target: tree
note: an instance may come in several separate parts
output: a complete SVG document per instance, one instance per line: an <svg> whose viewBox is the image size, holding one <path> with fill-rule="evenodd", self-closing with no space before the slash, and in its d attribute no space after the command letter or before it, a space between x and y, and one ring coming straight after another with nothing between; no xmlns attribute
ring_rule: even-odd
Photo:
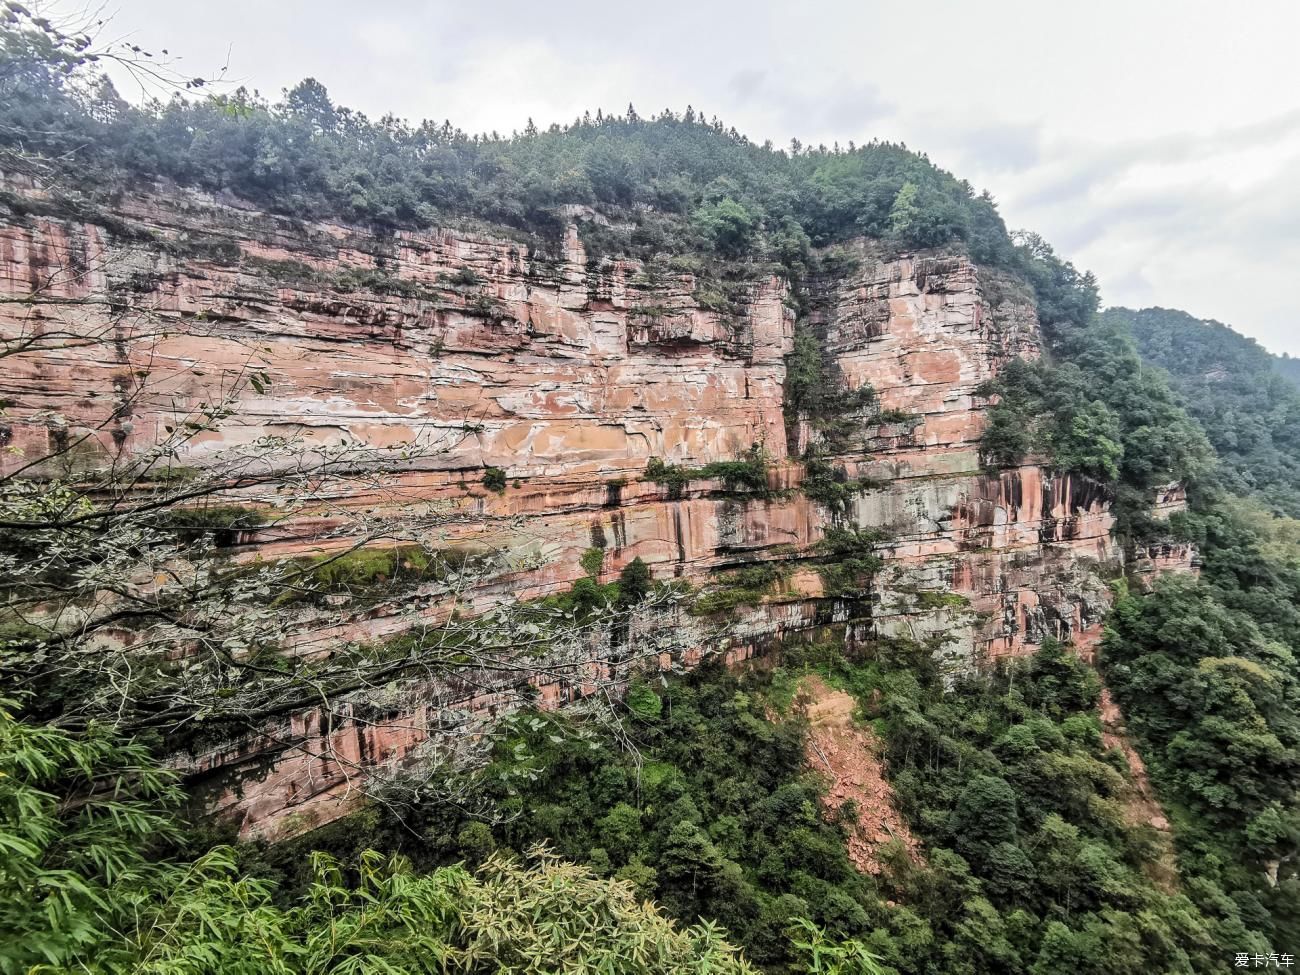
<svg viewBox="0 0 1300 975"><path fill-rule="evenodd" d="M1257 496L1267 504L1294 517L1300 514L1300 499L1294 487L1300 479L1300 391L1283 373L1285 361L1270 354L1253 340L1238 334L1219 322L1199 320L1184 312L1159 308L1141 310L1107 309L1104 319L1133 335L1144 362L1165 369L1188 412L1203 428L1220 459L1215 477L1234 493Z"/></svg>
<svg viewBox="0 0 1300 975"><path fill-rule="evenodd" d="M320 134L334 131L338 123L338 117L325 87L314 79L308 78L300 82L291 89L286 91L284 101L284 112L289 118L306 123L316 134Z"/></svg>
<svg viewBox="0 0 1300 975"><path fill-rule="evenodd" d="M352 882L340 862L324 853L311 855L311 883L298 897L278 897L273 883L241 874L236 851L218 846L191 862L157 854L181 835L174 811L181 794L144 748L96 726L78 734L33 726L16 719L7 706L0 713L0 948L0 973L18 973L41 969L144 973L205 972L218 973L358 971L525 973L561 965L568 970L666 974L689 968L741 975L753 971L713 925L678 927L636 896L629 883L600 879L537 848L526 860L491 858L473 875L458 866L417 874L406 861L367 850L358 857Z"/></svg>
<svg viewBox="0 0 1300 975"><path fill-rule="evenodd" d="M745 206L730 197L725 197L697 210L693 217L696 227L712 248L727 256L738 257L748 250L758 222Z"/></svg>
<svg viewBox="0 0 1300 975"><path fill-rule="evenodd" d="M999 844L1014 843L1017 837L1016 793L1004 779L991 775L979 775L967 784L953 813L953 835L962 849L982 855Z"/></svg>
<svg viewBox="0 0 1300 975"><path fill-rule="evenodd" d="M639 605L651 592L652 575L649 566L638 555L620 571L618 603L620 609Z"/></svg>

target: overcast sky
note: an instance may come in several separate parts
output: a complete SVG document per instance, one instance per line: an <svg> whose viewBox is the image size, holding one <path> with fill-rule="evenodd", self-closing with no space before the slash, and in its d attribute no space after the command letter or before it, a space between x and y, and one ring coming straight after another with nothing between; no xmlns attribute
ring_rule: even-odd
<svg viewBox="0 0 1300 975"><path fill-rule="evenodd" d="M113 26L144 43L182 53L189 71L207 73L230 58L228 77L273 97L307 75L324 82L335 101L369 113L449 120L469 131L522 129L529 116L542 126L600 108L621 112L631 101L642 115L691 104L761 141L862 142L874 137L902 142L995 196L1010 227L1040 231L1065 257L1098 274L1106 304L1173 306L1229 323L1274 351L1300 351L1300 6L1298 0L1096 0L1068 5L1037 0L965 0L817 2L615 2L384 0L112 0Z"/></svg>

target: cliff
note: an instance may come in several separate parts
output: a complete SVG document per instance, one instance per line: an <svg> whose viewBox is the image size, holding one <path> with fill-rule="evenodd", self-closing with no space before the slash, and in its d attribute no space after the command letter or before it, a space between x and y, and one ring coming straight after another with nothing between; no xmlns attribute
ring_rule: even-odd
<svg viewBox="0 0 1300 975"><path fill-rule="evenodd" d="M270 435L303 436L309 445L418 443L425 448L386 493L339 497L312 515L241 533L232 557L275 559L337 549L338 510L425 506L443 511L445 545L506 552L503 570L469 595L476 605L559 593L583 576L582 553L603 548L602 581L640 556L660 579L680 578L698 590L727 585L727 570L764 562L780 582L738 603L725 621L686 603L635 623L642 632L669 627L689 644L678 664L720 647L736 660L830 625L848 641L880 633L946 637L939 652L954 672L1000 655L1026 653L1050 634L1090 647L1107 604L1106 576L1122 568L1107 494L1097 484L1030 464L991 475L981 470L978 451L984 405L976 392L1009 358L1037 354L1035 306L1021 284L950 254L888 259L861 243L838 273L815 277L797 297L778 276L750 276L719 301L691 275L624 260L589 261L576 226L550 257L508 238L452 230L378 235L339 225L296 223L192 192L163 191L126 199L109 215L78 218L38 212L0 228L0 287L8 298L0 325L6 335L66 333L82 338L59 351L11 357L0 383L8 408L0 466L9 471L73 438L79 464L92 465L153 446L180 414L237 389L230 420L194 438L183 463L198 466L226 446ZM185 771L248 835L281 833L338 815L354 795L355 770L400 763L440 734L519 703L519 689L504 681L471 688L423 684L377 702L360 694L332 713L304 712L181 758ZM824 461L848 490L843 505L817 499L797 458L821 437L813 423L783 411L786 364L794 337L796 296L846 386L875 388L879 402L857 422L850 444L824 445ZM317 654L342 641L375 641L401 633L424 610L419 588L303 612L297 652ZM830 526L880 529L885 563L867 600L830 593L814 559ZM749 456L756 444L767 461L767 491L738 490L715 478L695 477L673 486L643 479L650 459L696 468ZM537 677L535 691L549 705L582 693L581 681ZM1181 567L1190 552L1149 552L1154 568ZM504 470L503 493L481 485L488 468ZM256 369L267 382L239 381Z"/></svg>

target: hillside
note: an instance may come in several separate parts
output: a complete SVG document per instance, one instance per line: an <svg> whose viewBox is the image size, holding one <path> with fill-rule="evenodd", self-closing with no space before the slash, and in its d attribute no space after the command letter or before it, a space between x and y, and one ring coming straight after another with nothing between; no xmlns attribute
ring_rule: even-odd
<svg viewBox="0 0 1300 975"><path fill-rule="evenodd" d="M1275 356L1273 364L1275 370L1296 384L1300 385L1300 361L1288 354L1284 354L1280 356Z"/></svg>
<svg viewBox="0 0 1300 975"><path fill-rule="evenodd" d="M1226 487L1235 492L1254 495L1279 512L1296 517L1300 512L1300 391L1289 378L1283 378L1287 362L1219 322L1199 320L1181 311L1153 308L1139 311L1108 309L1103 317L1130 329L1144 360L1167 371L1188 412L1202 425L1220 460L1220 474Z"/></svg>
<svg viewBox="0 0 1300 975"><path fill-rule="evenodd" d="M0 848L0 971L266 971L1059 973L1223 971L1238 952L1283 952L1300 924L1300 522L1293 521L1294 392L1267 354L1219 326L1161 310L1098 312L1097 284L1032 234L1009 235L991 198L900 145L772 148L693 112L586 116L569 125L472 138L449 125L365 119L308 79L273 104L245 91L132 106L99 73L85 43L12 6L0 34L0 403ZM808 687L836 702L834 735L809 718ZM843 801L851 776L872 803Z"/></svg>

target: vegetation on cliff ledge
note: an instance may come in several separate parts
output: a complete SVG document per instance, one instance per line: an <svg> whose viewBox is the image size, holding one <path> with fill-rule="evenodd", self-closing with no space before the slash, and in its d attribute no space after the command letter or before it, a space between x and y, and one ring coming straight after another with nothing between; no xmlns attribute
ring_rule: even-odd
<svg viewBox="0 0 1300 975"><path fill-rule="evenodd" d="M715 461L698 468L666 463L656 456L649 459L643 479L666 487L669 499L680 499L691 481L704 480L721 480L725 492L747 493L762 495L768 493L768 472L771 458L761 444L754 444L741 458L729 461Z"/></svg>

